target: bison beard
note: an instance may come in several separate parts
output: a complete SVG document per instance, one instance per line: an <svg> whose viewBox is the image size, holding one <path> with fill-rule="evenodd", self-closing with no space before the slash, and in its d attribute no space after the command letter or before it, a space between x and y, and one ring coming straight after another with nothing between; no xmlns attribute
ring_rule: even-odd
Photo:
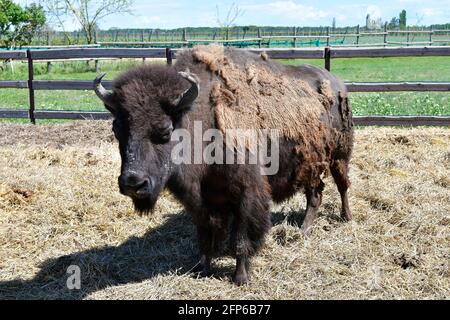
<svg viewBox="0 0 450 320"><path fill-rule="evenodd" d="M331 172L341 196L343 220L351 220L347 191L350 184L348 170L353 144L352 114L345 85L325 70L309 66L286 66L272 61L265 55L261 56L238 50L228 49L218 46L200 46L190 50L184 50L177 54L177 63L172 67L152 65L138 68L124 74L113 82L113 92L107 92L100 84L101 79L96 81L96 92L115 117L115 131L122 144L122 150L128 150L124 145L129 137L121 131L120 122L124 122L123 114L127 114L131 136L140 138L143 145L153 144L149 158L159 163L146 172L145 166L138 169L155 178L167 177L161 188L166 186L192 215L196 225L201 259L198 269L204 275L211 275L211 259L218 254L223 240L230 238L230 253L236 257L236 268L233 278L234 283L238 285L245 284L249 280L250 259L260 248L270 227L270 203L284 201L303 189L307 199L306 217L301 228L306 236L310 232L311 224L317 216L324 186L322 177ZM163 136L169 127L187 129L193 137L193 121L201 121L203 130L219 129L226 135L227 129L277 129L281 131L279 146L279 172L273 176L262 176L259 165L182 164L176 165L166 162L174 145L170 142L164 143L154 141L148 136ZM142 213L151 211L161 190L157 189L149 198L133 198L136 210Z"/></svg>
<svg viewBox="0 0 450 320"><path fill-rule="evenodd" d="M144 215L148 214L154 209L156 202L157 199L145 198L132 198L135 210L142 215Z"/></svg>

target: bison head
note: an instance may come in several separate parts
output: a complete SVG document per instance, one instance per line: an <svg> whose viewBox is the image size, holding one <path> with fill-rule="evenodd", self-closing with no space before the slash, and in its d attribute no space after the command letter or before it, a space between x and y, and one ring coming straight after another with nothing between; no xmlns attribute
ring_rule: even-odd
<svg viewBox="0 0 450 320"><path fill-rule="evenodd" d="M101 82L104 74L96 78L94 82L94 91L114 117L113 126L113 131L118 142L122 161L119 179L119 186L121 193L132 198L137 212L148 212L152 210L160 193L167 183L173 170L173 164L171 160L171 152L173 145L171 138L172 131L180 126L183 116L192 106L199 93L199 82L196 76L187 72L177 72L173 67L157 66L146 66L127 72L114 81L113 90L109 91L104 88Z"/></svg>

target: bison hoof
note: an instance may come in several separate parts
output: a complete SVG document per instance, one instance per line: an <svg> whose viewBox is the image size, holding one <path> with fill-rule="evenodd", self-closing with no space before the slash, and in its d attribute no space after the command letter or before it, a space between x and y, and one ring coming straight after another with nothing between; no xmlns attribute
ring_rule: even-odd
<svg viewBox="0 0 450 320"><path fill-rule="evenodd" d="M242 286L248 284L249 280L247 274L235 274L232 279L233 283L237 286Z"/></svg>
<svg viewBox="0 0 450 320"><path fill-rule="evenodd" d="M197 274L201 277L211 277L213 274L213 272L210 267L207 267L201 264L199 264L191 271L196 274Z"/></svg>
<svg viewBox="0 0 450 320"><path fill-rule="evenodd" d="M344 211L342 212L341 213L341 218L342 218L344 222L348 222L352 220L352 213L349 211Z"/></svg>

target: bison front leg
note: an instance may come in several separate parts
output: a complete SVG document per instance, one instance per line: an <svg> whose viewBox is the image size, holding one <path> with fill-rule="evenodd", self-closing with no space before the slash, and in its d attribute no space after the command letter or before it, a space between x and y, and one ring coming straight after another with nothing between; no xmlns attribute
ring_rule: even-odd
<svg viewBox="0 0 450 320"><path fill-rule="evenodd" d="M237 212L233 223L232 238L232 244L236 259L236 268L232 279L235 284L239 286L246 284L249 280L250 262L251 258L261 246L268 231L271 225L269 211L269 198L260 190L256 192L244 192Z"/></svg>
<svg viewBox="0 0 450 320"><path fill-rule="evenodd" d="M318 187L314 187L306 188L306 194L307 202L306 215L302 225L301 230L306 238L309 234L311 226L318 216L318 211L322 201L322 193L324 188L324 184L321 180Z"/></svg>
<svg viewBox="0 0 450 320"><path fill-rule="evenodd" d="M213 252L213 238L212 231L207 226L199 225L197 227L197 233L200 255L200 261L194 269L193 271L200 274L202 276L207 277L212 275L211 262Z"/></svg>

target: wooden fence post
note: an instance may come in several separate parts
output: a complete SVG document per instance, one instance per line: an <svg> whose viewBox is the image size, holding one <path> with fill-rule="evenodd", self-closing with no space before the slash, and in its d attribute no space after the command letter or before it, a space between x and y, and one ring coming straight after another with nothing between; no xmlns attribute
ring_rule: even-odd
<svg viewBox="0 0 450 320"><path fill-rule="evenodd" d="M31 51L30 49L27 50L28 70L28 78L29 98L29 117L32 124L36 124L35 115L35 98L33 85L34 75L34 68L32 56Z"/></svg>
<svg viewBox="0 0 450 320"><path fill-rule="evenodd" d="M258 27L257 31L258 41L258 45L260 49L262 46L262 39L261 28Z"/></svg>
<svg viewBox="0 0 450 320"><path fill-rule="evenodd" d="M187 32L185 27L183 30L182 37L183 45L181 46L185 47L187 46L186 41L187 43Z"/></svg>
<svg viewBox="0 0 450 320"><path fill-rule="evenodd" d="M387 38L388 34L386 33L388 33L387 26L388 25L387 22L384 25L384 37L383 44L384 42L384 47L386 47L387 43Z"/></svg>
<svg viewBox="0 0 450 320"><path fill-rule="evenodd" d="M331 48L327 46L328 47L325 47L324 55L325 63L325 69L329 71L331 71Z"/></svg>
<svg viewBox="0 0 450 320"><path fill-rule="evenodd" d="M170 48L166 48L166 59L167 63L169 66L172 65L172 52Z"/></svg>
<svg viewBox="0 0 450 320"><path fill-rule="evenodd" d="M148 38L149 43L152 39L153 31L153 29L150 29L149 31Z"/></svg>
<svg viewBox="0 0 450 320"><path fill-rule="evenodd" d="M52 64L49 60L47 63L47 71L46 69L47 73L47 74L51 73L52 68Z"/></svg>
<svg viewBox="0 0 450 320"><path fill-rule="evenodd" d="M326 33L327 37L326 46L329 47L330 43L330 27L327 27Z"/></svg>
<svg viewBox="0 0 450 320"><path fill-rule="evenodd" d="M359 47L360 37L360 26L358 23L357 28L357 33L356 42L356 46Z"/></svg>
<svg viewBox="0 0 450 320"><path fill-rule="evenodd" d="M409 25L407 28L407 35L406 46L409 46L410 40Z"/></svg>
<svg viewBox="0 0 450 320"><path fill-rule="evenodd" d="M433 44L433 32L434 34L433 29L433 28L434 27L430 26L429 41L431 47Z"/></svg>
<svg viewBox="0 0 450 320"><path fill-rule="evenodd" d="M293 47L296 48L296 43L297 37L296 39L297 29L294 25L293 36Z"/></svg>
<svg viewBox="0 0 450 320"><path fill-rule="evenodd" d="M48 46L50 46L52 43L51 35L50 30L47 30L47 37L46 41Z"/></svg>

